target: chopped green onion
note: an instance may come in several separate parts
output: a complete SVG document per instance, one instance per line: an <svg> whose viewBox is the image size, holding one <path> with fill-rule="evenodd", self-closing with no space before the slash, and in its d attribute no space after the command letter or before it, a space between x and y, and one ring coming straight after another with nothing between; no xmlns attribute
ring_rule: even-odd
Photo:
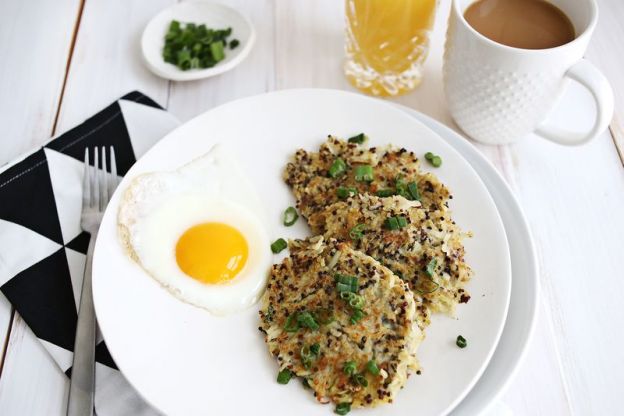
<svg viewBox="0 0 624 416"><path fill-rule="evenodd" d="M464 348L467 346L467 341L462 335L458 335L456 342L456 344L458 347L463 349Z"/></svg>
<svg viewBox="0 0 624 416"><path fill-rule="evenodd" d="M434 156L430 161L433 166L437 168L438 167L440 167L442 163L442 159L438 156Z"/></svg>
<svg viewBox="0 0 624 416"><path fill-rule="evenodd" d="M368 165L360 165L355 167L355 180L361 182L372 182L374 178L373 170L372 166Z"/></svg>
<svg viewBox="0 0 624 416"><path fill-rule="evenodd" d="M380 370L377 365L375 361L376 360L371 360L367 363L366 367L369 372L373 375L378 375L380 374Z"/></svg>
<svg viewBox="0 0 624 416"><path fill-rule="evenodd" d="M358 192L356 188L352 187L338 187L336 192L337 196L341 199L346 199L352 196L354 196L358 194Z"/></svg>
<svg viewBox="0 0 624 416"><path fill-rule="evenodd" d="M347 166L343 159L339 158L336 158L329 169L328 174L329 172L329 177L334 178L338 177L346 172Z"/></svg>
<svg viewBox="0 0 624 416"><path fill-rule="evenodd" d="M409 182L407 186L408 192L411 197L411 200L421 201L421 196L418 189L416 182Z"/></svg>
<svg viewBox="0 0 624 416"><path fill-rule="evenodd" d="M387 217L384 223L385 228L386 228L390 230L398 230L399 228L399 226L398 221L396 217Z"/></svg>
<svg viewBox="0 0 624 416"><path fill-rule="evenodd" d="M299 328L299 325L297 317L298 314L296 312L289 315L284 326L284 331L289 332L297 332Z"/></svg>
<svg viewBox="0 0 624 416"><path fill-rule="evenodd" d="M341 274L336 274L335 279L337 283L337 288L338 292L353 292L353 293L357 292L359 286L358 283L358 278L354 276L343 275Z"/></svg>
<svg viewBox="0 0 624 416"><path fill-rule="evenodd" d="M306 311L302 312L300 312L297 317L297 321L300 327L306 327L310 329L315 330L319 329L319 325L318 324L311 313Z"/></svg>
<svg viewBox="0 0 624 416"><path fill-rule="evenodd" d="M368 137L363 133L361 133L357 135L349 138L348 141L350 143L362 144L368 140Z"/></svg>
<svg viewBox="0 0 624 416"><path fill-rule="evenodd" d="M395 182L396 194L402 196L407 199L411 199L409 194L408 193L407 186L403 179L401 175L398 175L395 180Z"/></svg>
<svg viewBox="0 0 624 416"><path fill-rule="evenodd" d="M364 375L362 374L354 374L352 377L354 383L364 387L366 387L368 386L368 382Z"/></svg>
<svg viewBox="0 0 624 416"><path fill-rule="evenodd" d="M340 403L336 405L335 409L335 413L342 416L343 415L345 415L349 413L351 409L351 404L349 403Z"/></svg>
<svg viewBox="0 0 624 416"><path fill-rule="evenodd" d="M287 248L287 242L282 238L280 238L271 244L271 249L274 254L276 254L282 251Z"/></svg>
<svg viewBox="0 0 624 416"><path fill-rule="evenodd" d="M293 375L292 371L288 369L284 369L279 372L277 378L277 382L280 384L284 384L282 385L288 384Z"/></svg>
<svg viewBox="0 0 624 416"><path fill-rule="evenodd" d="M353 361L348 361L344 363L343 370L344 374L349 375L349 376L355 373L356 369L356 363Z"/></svg>
<svg viewBox="0 0 624 416"><path fill-rule="evenodd" d="M384 223L385 228L389 230L397 230L403 228L408 225L407 224L407 220L405 217L401 216L394 216L386 218L386 219Z"/></svg>
<svg viewBox="0 0 624 416"><path fill-rule="evenodd" d="M334 321L334 316L332 310L327 308L318 308L314 310L313 315L315 319L319 324L324 325L328 324Z"/></svg>
<svg viewBox="0 0 624 416"><path fill-rule="evenodd" d="M358 224L352 228L349 232L349 237L353 240L359 240L363 238L363 231L365 230L366 226L365 224Z"/></svg>
<svg viewBox="0 0 624 416"><path fill-rule="evenodd" d="M354 293L350 292L341 292L340 295L341 299L346 300L352 308L357 309L362 309L365 303L365 301L363 297Z"/></svg>
<svg viewBox="0 0 624 416"><path fill-rule="evenodd" d="M400 228L404 228L406 225L407 227L407 221L405 217L401 216L396 216L397 220L399 227Z"/></svg>
<svg viewBox="0 0 624 416"><path fill-rule="evenodd" d="M434 156L435 155L431 152L427 152L425 155L425 159L429 161L431 161Z"/></svg>
<svg viewBox="0 0 624 416"><path fill-rule="evenodd" d="M223 42L219 41L218 42L214 42L210 44L210 49L213 59L218 62L219 61L223 60L225 56L224 51L224 46Z"/></svg>
<svg viewBox="0 0 624 416"><path fill-rule="evenodd" d="M351 324L355 325L358 322L366 315L361 309L355 309L352 314L350 318L350 320Z"/></svg>
<svg viewBox="0 0 624 416"><path fill-rule="evenodd" d="M437 265L437 259L434 258L430 260L425 269L426 274L430 277L433 277L434 275L435 269Z"/></svg>
<svg viewBox="0 0 624 416"><path fill-rule="evenodd" d="M376 195L379 197L389 197L395 194L395 190L390 188L384 188L386 189L381 189L376 192Z"/></svg>
<svg viewBox="0 0 624 416"><path fill-rule="evenodd" d="M320 344L316 343L309 346L303 346L300 351L302 362L305 368L309 369L313 361L317 359L320 352Z"/></svg>
<svg viewBox="0 0 624 416"><path fill-rule="evenodd" d="M438 290L440 286L440 285L431 278L429 281L432 286L431 288L427 289L415 288L416 291L421 294L429 294L434 292Z"/></svg>
<svg viewBox="0 0 624 416"><path fill-rule="evenodd" d="M240 42L238 39L233 39L229 44L230 49L234 49L239 46Z"/></svg>
<svg viewBox="0 0 624 416"><path fill-rule="evenodd" d="M173 20L170 24L167 32L164 37L165 43L162 53L164 61L175 65L182 70L197 69L212 67L217 63L225 58L224 47L227 43L227 39L231 34L231 28L220 30L207 28L205 24L198 25L191 23L182 25L179 21Z"/></svg>
<svg viewBox="0 0 624 416"><path fill-rule="evenodd" d="M295 208L291 206L286 209L283 215L283 224L286 226L290 226L294 224L297 220L299 216Z"/></svg>

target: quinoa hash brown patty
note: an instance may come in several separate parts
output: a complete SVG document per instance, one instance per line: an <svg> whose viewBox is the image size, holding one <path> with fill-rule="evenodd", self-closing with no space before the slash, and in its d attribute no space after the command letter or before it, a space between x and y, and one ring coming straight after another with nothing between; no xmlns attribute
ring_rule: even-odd
<svg viewBox="0 0 624 416"><path fill-rule="evenodd" d="M415 299L405 283L373 258L352 249L346 244L316 236L305 240L290 241L290 256L272 268L260 311L261 325L259 329L263 332L271 354L277 358L281 370L303 378L313 391L317 401L349 404L353 407L370 406L391 401L404 384L410 372L417 369L418 365L415 353L423 337L419 325L423 326L421 313L425 308Z"/></svg>
<svg viewBox="0 0 624 416"><path fill-rule="evenodd" d="M347 242L356 250L360 250L379 261L408 283L411 290L425 298L425 304L431 311L453 314L456 304L467 302L470 297L464 288L472 276L472 271L465 261L465 252L462 240L470 233L463 233L451 218L449 210L424 210L417 201L409 201L400 196L381 198L370 195L358 195L326 207L324 211L314 217L312 228L320 230L327 238L334 238ZM392 217L405 219L404 225L395 229L389 229L388 219Z"/></svg>
<svg viewBox="0 0 624 416"><path fill-rule="evenodd" d="M339 188L347 189L351 192L376 194L378 192L391 192L397 190L397 179L405 184L415 182L419 198L424 208L433 210L444 209L450 196L448 189L433 174L420 171L418 159L414 153L392 147L378 148L374 147L368 148L329 136L326 142L322 144L318 152L308 152L302 149L297 150L292 161L288 163L284 173L284 179L295 195L298 211L310 222L315 214L321 211L328 205L340 200L338 193ZM357 180L355 173L358 166L371 166L374 172L371 181ZM345 172L330 178L330 169L338 158L345 163ZM313 232L318 233L317 229L311 224Z"/></svg>

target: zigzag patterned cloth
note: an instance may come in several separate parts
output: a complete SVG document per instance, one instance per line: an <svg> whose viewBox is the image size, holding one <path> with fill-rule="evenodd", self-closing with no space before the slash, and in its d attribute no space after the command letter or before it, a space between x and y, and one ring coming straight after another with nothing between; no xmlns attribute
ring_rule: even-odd
<svg viewBox="0 0 624 416"><path fill-rule="evenodd" d="M131 92L73 129L53 139L41 148L13 163L0 169L0 289L23 318L63 372L70 376L79 300L89 236L80 229L82 192L83 158L86 147L115 146L118 174L124 175L137 159L156 142L178 125L178 121L152 100L139 92ZM96 387L95 406L99 416L137 415L152 415L157 414L136 393L119 372L100 336L96 348Z"/></svg>

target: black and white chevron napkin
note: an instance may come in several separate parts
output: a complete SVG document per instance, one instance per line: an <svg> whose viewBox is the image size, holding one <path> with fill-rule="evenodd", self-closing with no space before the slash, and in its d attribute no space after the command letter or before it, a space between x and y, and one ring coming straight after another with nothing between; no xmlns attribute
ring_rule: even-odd
<svg viewBox="0 0 624 416"><path fill-rule="evenodd" d="M13 305L64 373L70 376L79 300L89 236L81 230L80 225L83 161L85 147L114 145L119 175L124 175L136 160L156 142L177 125L178 121L152 100L139 92L131 92L73 129L53 139L41 148L0 169L0 289ZM143 402L118 371L103 341L99 340L96 349L96 387L95 406L99 416L137 415L152 415L157 413Z"/></svg>

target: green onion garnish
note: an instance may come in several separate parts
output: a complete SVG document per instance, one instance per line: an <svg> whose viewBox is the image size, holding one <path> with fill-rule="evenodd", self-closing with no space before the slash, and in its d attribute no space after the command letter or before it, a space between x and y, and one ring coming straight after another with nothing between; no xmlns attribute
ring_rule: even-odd
<svg viewBox="0 0 624 416"><path fill-rule="evenodd" d="M361 309L355 309L352 314L350 318L350 320L351 324L355 325L358 322L366 315Z"/></svg>
<svg viewBox="0 0 624 416"><path fill-rule="evenodd" d="M415 288L416 291L421 294L429 294L434 292L438 290L440 286L440 285L431 278L429 281L431 286L431 288L427 289Z"/></svg>
<svg viewBox="0 0 624 416"><path fill-rule="evenodd" d="M288 369L284 369L279 372L277 376L277 382L280 384L284 384L282 385L288 384L293 375L293 373Z"/></svg>
<svg viewBox="0 0 624 416"><path fill-rule="evenodd" d="M398 175L395 180L395 182L396 194L402 196L407 199L411 199L409 194L408 193L407 186L401 175Z"/></svg>
<svg viewBox="0 0 624 416"><path fill-rule="evenodd" d="M364 375L362 374L354 374L352 377L352 379L354 383L364 387L366 387L368 386L368 382Z"/></svg>
<svg viewBox="0 0 624 416"><path fill-rule="evenodd" d="M320 351L320 345L317 343L314 344L310 346L310 351L311 351L313 355L318 356Z"/></svg>
<svg viewBox="0 0 624 416"><path fill-rule="evenodd" d="M368 360L366 367L369 372L373 375L378 375L380 374L380 370L377 365L375 361L376 360L370 360L369 362Z"/></svg>
<svg viewBox="0 0 624 416"><path fill-rule="evenodd" d="M358 194L358 192L356 188L352 187L338 187L336 191L337 196L341 199L346 199L352 196L354 196Z"/></svg>
<svg viewBox="0 0 624 416"><path fill-rule="evenodd" d="M338 292L351 292L356 293L359 287L358 278L354 276L343 275L341 274L335 274L335 278L337 285L336 285Z"/></svg>
<svg viewBox="0 0 624 416"><path fill-rule="evenodd" d="M384 189L381 189L376 192L376 195L379 197L389 197L395 194L395 193L394 189L388 188Z"/></svg>
<svg viewBox="0 0 624 416"><path fill-rule="evenodd" d="M397 216L396 218L399 226L399 228L404 228L406 225L407 227L407 221L405 217L401 216Z"/></svg>
<svg viewBox="0 0 624 416"><path fill-rule="evenodd" d="M349 375L351 375L355 373L356 369L356 363L353 361L348 361L344 363L343 370L344 374Z"/></svg>
<svg viewBox="0 0 624 416"><path fill-rule="evenodd" d="M349 237L353 240L359 240L363 238L363 231L365 230L366 226L365 224L358 224L352 228L349 232Z"/></svg>
<svg viewBox="0 0 624 416"><path fill-rule="evenodd" d="M282 238L280 238L271 244L271 251L275 254L276 254L282 251L287 248L287 242Z"/></svg>
<svg viewBox="0 0 624 416"><path fill-rule="evenodd" d="M351 409L351 404L349 403L340 403L336 405L335 409L335 413L339 415L345 415L349 413Z"/></svg>
<svg viewBox="0 0 624 416"><path fill-rule="evenodd" d="M389 229L390 230L398 230L399 228L398 221L396 217L387 217L384 223L385 228Z"/></svg>
<svg viewBox="0 0 624 416"><path fill-rule="evenodd" d="M284 326L284 331L289 332L297 332L299 328L299 325L297 317L298 314L295 312L288 316L286 322Z"/></svg>
<svg viewBox="0 0 624 416"><path fill-rule="evenodd" d="M429 161L434 167L440 167L442 163L442 158L441 160L440 156L436 155L431 152L427 152L425 155L425 159Z"/></svg>
<svg viewBox="0 0 624 416"><path fill-rule="evenodd" d="M363 297L354 293L350 292L341 292L340 295L341 299L346 300L352 308L357 309L362 309L365 303L365 301Z"/></svg>
<svg viewBox="0 0 624 416"><path fill-rule="evenodd" d="M283 215L283 224L286 226L290 226L294 224L297 220L299 216L295 208L291 206L286 209Z"/></svg>
<svg viewBox="0 0 624 416"><path fill-rule="evenodd" d="M407 189L412 201L413 200L419 201L421 200L421 196L418 189L416 182L409 182L407 186Z"/></svg>
<svg viewBox="0 0 624 416"><path fill-rule="evenodd" d="M240 42L238 39L233 39L229 44L230 49L234 49L239 46Z"/></svg>
<svg viewBox="0 0 624 416"><path fill-rule="evenodd" d="M348 141L350 143L362 144L368 140L368 137L363 133L361 133L357 135L349 138Z"/></svg>
<svg viewBox="0 0 624 416"><path fill-rule="evenodd" d="M355 180L361 182L372 182L374 178L373 170L372 166L368 165L360 165L355 167Z"/></svg>
<svg viewBox="0 0 624 416"><path fill-rule="evenodd" d="M437 265L437 259L434 258L430 260L425 269L426 274L430 277L432 278L434 275L435 269Z"/></svg>
<svg viewBox="0 0 624 416"><path fill-rule="evenodd" d="M165 35L165 44L163 48L162 55L165 62L175 65L182 70L186 70L198 68L208 68L213 66L225 58L224 47L227 43L227 39L231 34L231 28L225 29L213 29L209 28L204 24L197 25L193 23L182 24L178 21L174 20L170 24L167 32ZM230 44L234 44L234 39Z"/></svg>
<svg viewBox="0 0 624 416"><path fill-rule="evenodd" d="M317 330L319 328L319 324L316 321L313 316L310 312L305 311L303 312L299 312L297 317L297 321L299 325L299 327L306 327L313 330Z"/></svg>
<svg viewBox="0 0 624 416"><path fill-rule="evenodd" d="M458 335L456 342L456 344L458 347L463 349L464 348L467 346L467 341L462 335Z"/></svg>
<svg viewBox="0 0 624 416"><path fill-rule="evenodd" d="M336 158L329 169L329 177L334 178L338 177L346 172L347 166L343 159L339 158Z"/></svg>
<svg viewBox="0 0 624 416"><path fill-rule="evenodd" d="M314 356L311 351L309 346L306 345L301 348L300 353L301 358L303 366L308 370L311 365L313 358L314 360Z"/></svg>

